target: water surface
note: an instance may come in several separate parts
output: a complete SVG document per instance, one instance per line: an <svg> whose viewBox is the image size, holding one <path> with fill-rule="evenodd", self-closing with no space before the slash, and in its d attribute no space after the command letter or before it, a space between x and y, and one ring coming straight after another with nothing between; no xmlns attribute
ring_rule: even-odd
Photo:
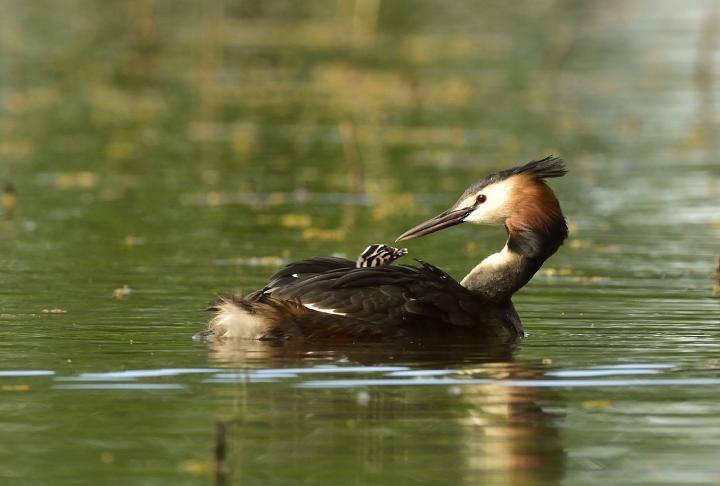
<svg viewBox="0 0 720 486"><path fill-rule="evenodd" d="M720 302L712 290L720 227L717 72L718 10L713 2L457 2L351 1L329 2L47 2L4 2L0 33L0 182L12 183L18 195L13 217L0 222L0 478L9 484L695 484L716 484L720 479L716 452L720 444ZM530 336L510 347L468 345L298 347L249 342L206 345L189 339L206 324L205 304L222 292L255 289L284 262L331 253L354 258L369 243L387 241L452 203L469 183L492 171L551 153L564 156L571 173L553 183L571 227L571 238L514 301ZM500 228L459 227L408 244L411 256L434 263L459 278L481 258L503 246ZM221 472L216 469L217 447L225 455Z"/></svg>

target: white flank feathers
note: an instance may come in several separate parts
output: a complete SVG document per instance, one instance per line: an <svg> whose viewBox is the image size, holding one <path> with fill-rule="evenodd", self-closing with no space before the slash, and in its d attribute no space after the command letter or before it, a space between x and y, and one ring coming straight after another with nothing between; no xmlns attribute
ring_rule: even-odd
<svg viewBox="0 0 720 486"><path fill-rule="evenodd" d="M231 302L226 301L218 305L219 309L210 324L209 329L214 331L215 335L221 338L257 339L263 336L269 330L269 323L256 314L251 314L242 308Z"/></svg>

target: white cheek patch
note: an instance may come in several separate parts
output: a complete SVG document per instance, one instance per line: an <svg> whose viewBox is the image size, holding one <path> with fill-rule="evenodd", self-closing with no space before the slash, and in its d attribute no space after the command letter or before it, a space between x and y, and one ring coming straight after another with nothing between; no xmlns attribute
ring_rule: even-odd
<svg viewBox="0 0 720 486"><path fill-rule="evenodd" d="M486 198L485 202L477 206L477 208L465 217L464 221L481 224L503 224L510 214L510 196L512 189L512 184L508 181L503 181L485 187L479 194L484 194ZM477 194L470 198L474 204Z"/></svg>
<svg viewBox="0 0 720 486"><path fill-rule="evenodd" d="M474 206L476 201L477 195L473 195L469 197L468 197L459 203L453 208L455 209L461 209L468 208Z"/></svg>

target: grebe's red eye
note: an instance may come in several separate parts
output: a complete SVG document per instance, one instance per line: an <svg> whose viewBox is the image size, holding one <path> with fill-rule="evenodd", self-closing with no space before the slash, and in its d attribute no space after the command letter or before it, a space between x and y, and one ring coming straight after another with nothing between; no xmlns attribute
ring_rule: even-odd
<svg viewBox="0 0 720 486"><path fill-rule="evenodd" d="M485 202L487 198L486 195L482 194L481 194L477 196L476 200L476 204L481 204Z"/></svg>

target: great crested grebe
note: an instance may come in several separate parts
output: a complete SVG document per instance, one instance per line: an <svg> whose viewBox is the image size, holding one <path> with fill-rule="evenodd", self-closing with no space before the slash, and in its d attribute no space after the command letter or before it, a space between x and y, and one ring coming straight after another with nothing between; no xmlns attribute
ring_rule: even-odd
<svg viewBox="0 0 720 486"><path fill-rule="evenodd" d="M209 309L215 313L206 331L196 334L197 338L244 338L266 340L295 339L317 341L381 341L389 339L413 339L426 337L475 336L510 338L523 336L522 325L511 301L512 295L525 285L567 237L567 226L557 199L543 179L565 176L567 172L563 160L553 157L547 157L485 177L468 188L451 208L402 234L396 241L413 239L463 222L504 225L508 234L507 243L501 251L485 258L460 282L432 265L419 261L419 266L385 265L407 252L383 245L371 245L356 262L336 257L317 257L289 264L274 275L264 288L244 296L238 294L222 298Z"/></svg>

